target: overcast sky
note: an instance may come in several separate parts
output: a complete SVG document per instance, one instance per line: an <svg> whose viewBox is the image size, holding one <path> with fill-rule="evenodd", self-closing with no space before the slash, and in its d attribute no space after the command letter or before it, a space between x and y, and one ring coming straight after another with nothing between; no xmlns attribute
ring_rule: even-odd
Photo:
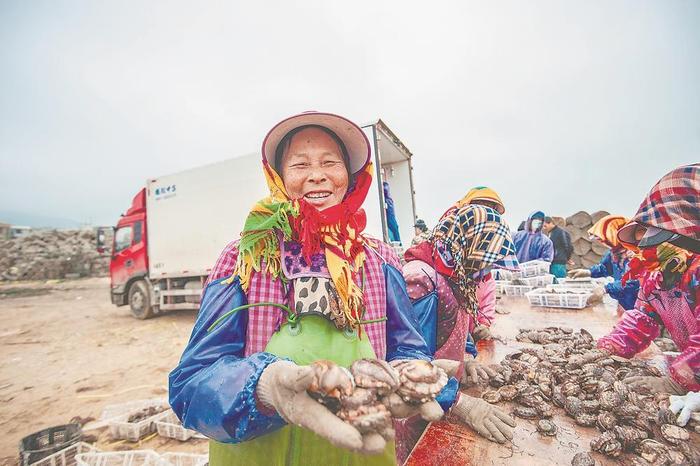
<svg viewBox="0 0 700 466"><path fill-rule="evenodd" d="M381 117L413 152L418 213L432 224L447 206L475 185L489 185L501 193L514 225L534 208L565 217L580 209L633 214L645 193L660 176L678 165L700 161L700 2L688 0L455 2L398 1L308 2L220 2L130 1L92 2L0 0L0 211L13 211L113 225L146 179L257 150L266 131L281 118L310 108L343 114L360 123Z"/></svg>

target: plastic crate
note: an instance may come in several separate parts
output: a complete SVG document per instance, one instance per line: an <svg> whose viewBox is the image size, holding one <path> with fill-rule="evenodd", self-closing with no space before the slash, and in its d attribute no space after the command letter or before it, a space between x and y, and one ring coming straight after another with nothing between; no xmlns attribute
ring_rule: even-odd
<svg viewBox="0 0 700 466"><path fill-rule="evenodd" d="M559 285L551 285L548 287L535 289L525 294L531 306L551 307L556 308L581 309L586 308L588 298L593 294L587 289L562 287Z"/></svg>
<svg viewBox="0 0 700 466"><path fill-rule="evenodd" d="M508 270L502 269L493 269L491 272L493 276L496 281L505 281L512 280L514 273L514 272Z"/></svg>
<svg viewBox="0 0 700 466"><path fill-rule="evenodd" d="M25 437L20 441L19 450L20 454L19 461L19 465L26 466L35 463L78 442L82 434L81 426L78 424L66 424L52 427L36 432Z"/></svg>
<svg viewBox="0 0 700 466"><path fill-rule="evenodd" d="M90 444L83 442L77 442L51 455L46 457L41 460L31 464L30 466L72 466L76 465L75 455L90 452L99 452L100 450Z"/></svg>
<svg viewBox="0 0 700 466"><path fill-rule="evenodd" d="M520 271L513 273L514 278L526 278L535 277L547 274L549 274L551 265L549 262L538 260L533 260L535 261L530 261L519 264Z"/></svg>
<svg viewBox="0 0 700 466"><path fill-rule="evenodd" d="M506 296L524 296L527 292L532 291L535 287L524 285L502 284L503 292Z"/></svg>
<svg viewBox="0 0 700 466"><path fill-rule="evenodd" d="M572 288L594 288L594 282L589 278L576 279L568 278L557 278L556 281L557 284L565 286Z"/></svg>
<svg viewBox="0 0 700 466"><path fill-rule="evenodd" d="M123 403L106 406L103 410L100 417L99 421L105 421L124 416L132 413L141 409L153 406L169 406L168 400L165 398L155 398L151 399L135 400Z"/></svg>
<svg viewBox="0 0 700 466"><path fill-rule="evenodd" d="M164 460L154 450L130 450L132 451L110 452L97 452L85 453L76 455L76 464L79 466L168 466L168 463Z"/></svg>
<svg viewBox="0 0 700 466"><path fill-rule="evenodd" d="M495 280L495 284L496 292L502 294L506 291L504 291L504 286L510 284L510 281L506 280Z"/></svg>
<svg viewBox="0 0 700 466"><path fill-rule="evenodd" d="M557 279L557 283L571 288L585 288L592 289L598 286L603 286L614 281L613 277L603 277L599 278L581 278L577 279L567 278L561 278Z"/></svg>
<svg viewBox="0 0 700 466"><path fill-rule="evenodd" d="M169 465L176 466L203 466L208 464L209 459L208 454L177 453L165 453L161 455L163 462L163 466Z"/></svg>
<svg viewBox="0 0 700 466"><path fill-rule="evenodd" d="M519 279L523 284L537 288L541 288L554 283L555 276L551 274L547 274L539 276L526 278L521 278Z"/></svg>
<svg viewBox="0 0 700 466"><path fill-rule="evenodd" d="M156 429L159 435L164 437L171 438L182 441L186 441L193 437L203 437L195 431L184 428L173 411L169 411L165 417L155 422Z"/></svg>
<svg viewBox="0 0 700 466"><path fill-rule="evenodd" d="M138 422L128 422L129 414L116 418L109 422L109 426L110 434L113 439L124 439L135 442L147 435L156 431L156 427L155 423L165 418L170 412L164 411L144 419Z"/></svg>

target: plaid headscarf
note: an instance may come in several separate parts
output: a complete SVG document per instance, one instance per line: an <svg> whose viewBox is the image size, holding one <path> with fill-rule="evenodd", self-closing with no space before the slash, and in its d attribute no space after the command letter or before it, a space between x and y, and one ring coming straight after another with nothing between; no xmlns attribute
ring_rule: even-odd
<svg viewBox="0 0 700 466"><path fill-rule="evenodd" d="M460 292L467 302L465 307L475 314L478 308L475 274L515 253L515 249L509 228L498 212L488 207L477 205L466 205L452 211L441 219L432 232L430 241L434 246L438 271L445 273L456 283Z"/></svg>
<svg viewBox="0 0 700 466"><path fill-rule="evenodd" d="M652 226L679 234L695 240L700 240L700 164L692 164L677 168L661 178L651 190L640 206L632 221Z"/></svg>

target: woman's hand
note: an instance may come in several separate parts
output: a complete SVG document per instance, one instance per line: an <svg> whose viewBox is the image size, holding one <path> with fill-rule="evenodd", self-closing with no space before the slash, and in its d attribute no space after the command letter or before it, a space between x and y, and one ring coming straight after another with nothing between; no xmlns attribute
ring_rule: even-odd
<svg viewBox="0 0 700 466"><path fill-rule="evenodd" d="M688 392L679 384L669 377L665 376L660 377L650 376L634 376L623 379L623 381L635 389L643 389L648 391L653 394L658 393L667 393L673 395L683 395Z"/></svg>
<svg viewBox="0 0 700 466"><path fill-rule="evenodd" d="M593 305L601 303L606 293L604 286L596 286L592 291L591 296L587 300L587 305Z"/></svg>
<svg viewBox="0 0 700 466"><path fill-rule="evenodd" d="M472 336L475 342L481 340L488 339L492 338L492 334L488 326L481 325L477 325L472 332Z"/></svg>
<svg viewBox="0 0 700 466"><path fill-rule="evenodd" d="M588 269L576 269L568 272L568 277L574 279L586 278L590 278L591 276L591 271Z"/></svg>
<svg viewBox="0 0 700 466"><path fill-rule="evenodd" d="M384 398L383 402L394 418L407 418L419 414L425 420L429 422L441 419L445 413L437 402L433 400L424 403L416 404L404 402L398 394L393 393Z"/></svg>
<svg viewBox="0 0 700 466"><path fill-rule="evenodd" d="M493 369L476 361L469 356L464 363L464 373L460 382L465 385L474 385L478 384L480 379L487 382L498 373Z"/></svg>
<svg viewBox="0 0 700 466"><path fill-rule="evenodd" d="M489 440L500 443L504 443L508 440L512 440L513 436L513 429L516 425L515 420L502 410L490 404L483 400L466 395L462 393L459 399L450 412L453 415L461 421Z"/></svg>
<svg viewBox="0 0 700 466"><path fill-rule="evenodd" d="M378 453L384 450L385 443L381 437L374 436L365 442L360 432L349 424L343 421L321 404L309 396L307 391L316 381L316 374L313 366L300 366L288 361L276 361L268 366L262 373L257 385L256 392L260 402L264 405L277 411L282 418L290 424L297 425L307 429L326 439L336 446L341 448L364 451L363 445L369 442L370 453ZM343 380L339 374L336 381L326 381L325 385L333 384L340 389L346 387L348 380Z"/></svg>

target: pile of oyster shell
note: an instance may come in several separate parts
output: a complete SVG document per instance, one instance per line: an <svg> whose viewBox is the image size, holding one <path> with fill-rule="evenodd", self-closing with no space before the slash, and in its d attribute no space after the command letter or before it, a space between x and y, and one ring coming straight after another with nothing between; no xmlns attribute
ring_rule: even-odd
<svg viewBox="0 0 700 466"><path fill-rule="evenodd" d="M395 398L399 397L405 403L415 405L433 400L448 382L448 377L444 370L427 361L415 360L401 360L389 362L373 359L361 359L354 362L348 370L328 361L318 361L313 364L316 373L314 381L307 391L314 398L342 419L355 427L362 433L376 432L386 438L393 438L392 416L389 408L396 403ZM338 380L336 371L344 371L350 384L343 389L339 389L336 383L326 383L330 380Z"/></svg>
<svg viewBox="0 0 700 466"><path fill-rule="evenodd" d="M544 436L556 436L558 428L551 419L555 408L561 408L580 426L597 428L602 434L590 442L592 450L633 465L700 464L700 450L689 442L691 431L700 432L700 419L694 417L684 429L675 425L675 416L669 409L668 395L653 395L633 390L621 380L633 376L661 376L659 369L644 361L618 357L595 347L595 339L584 329L575 333L571 328L548 327L540 329L523 329L516 338L519 342L540 344L542 347L529 347L508 355L500 364L492 367L500 373L489 381L492 388L481 395L484 400L491 403L511 400L517 404L512 414L518 417L535 421L539 433ZM595 463L587 453L579 453L572 462L578 466Z"/></svg>

